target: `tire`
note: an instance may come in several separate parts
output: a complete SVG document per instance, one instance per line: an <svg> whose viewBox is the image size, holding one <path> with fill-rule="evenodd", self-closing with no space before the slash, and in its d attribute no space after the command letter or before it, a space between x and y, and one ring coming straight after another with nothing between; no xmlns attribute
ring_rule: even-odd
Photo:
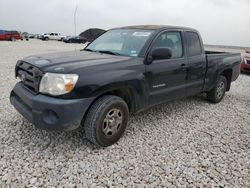
<svg viewBox="0 0 250 188"><path fill-rule="evenodd" d="M47 37L45 37L45 41L48 41L50 39Z"/></svg>
<svg viewBox="0 0 250 188"><path fill-rule="evenodd" d="M11 40L12 41L16 41L16 38L15 37L11 37L10 41Z"/></svg>
<svg viewBox="0 0 250 188"><path fill-rule="evenodd" d="M100 98L91 106L88 112L84 122L84 127L86 136L89 141L96 145L100 147L106 147L111 145L117 142L122 136L125 131L129 118L129 112L128 107L125 101L119 97L111 95L107 95Z"/></svg>
<svg viewBox="0 0 250 188"><path fill-rule="evenodd" d="M220 75L218 79L214 88L208 92L207 93L207 97L210 102L215 103L219 103L223 98L225 94L227 86L227 80L225 76Z"/></svg>

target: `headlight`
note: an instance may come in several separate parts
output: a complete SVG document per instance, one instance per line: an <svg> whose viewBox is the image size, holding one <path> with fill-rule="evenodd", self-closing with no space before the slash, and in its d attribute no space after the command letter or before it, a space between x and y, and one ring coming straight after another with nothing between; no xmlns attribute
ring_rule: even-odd
<svg viewBox="0 0 250 188"><path fill-rule="evenodd" d="M42 78L40 83L39 92L47 94L56 95L60 95L68 93L72 91L78 79L78 75L76 74L62 74L50 73L46 73Z"/></svg>

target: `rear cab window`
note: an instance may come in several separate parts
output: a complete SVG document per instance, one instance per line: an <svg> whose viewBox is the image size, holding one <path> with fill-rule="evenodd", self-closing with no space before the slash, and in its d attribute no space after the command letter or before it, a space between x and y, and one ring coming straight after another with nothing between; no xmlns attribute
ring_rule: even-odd
<svg viewBox="0 0 250 188"><path fill-rule="evenodd" d="M186 31L188 32L185 32L186 39L187 43L187 50L188 56L195 56L202 55L202 47L201 42L199 36L196 32Z"/></svg>

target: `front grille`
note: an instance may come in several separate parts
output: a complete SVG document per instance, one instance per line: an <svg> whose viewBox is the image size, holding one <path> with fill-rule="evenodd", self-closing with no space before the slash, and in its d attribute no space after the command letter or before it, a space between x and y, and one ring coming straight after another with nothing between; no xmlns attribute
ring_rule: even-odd
<svg viewBox="0 0 250 188"><path fill-rule="evenodd" d="M25 86L29 89L36 93L38 93L39 89L39 85L41 78L43 74L37 67L34 67L34 66L22 61L18 61L16 65L15 72L15 76L20 78L20 79Z"/></svg>

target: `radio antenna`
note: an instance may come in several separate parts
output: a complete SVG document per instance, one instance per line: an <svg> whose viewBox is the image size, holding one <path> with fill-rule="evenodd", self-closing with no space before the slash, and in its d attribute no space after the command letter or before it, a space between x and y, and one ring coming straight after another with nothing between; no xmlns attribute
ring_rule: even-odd
<svg viewBox="0 0 250 188"><path fill-rule="evenodd" d="M78 6L78 1L76 0L76 2L74 14L74 34L76 38L77 27L76 18L76 17ZM75 47L75 53L76 51L76 44L74 45Z"/></svg>

